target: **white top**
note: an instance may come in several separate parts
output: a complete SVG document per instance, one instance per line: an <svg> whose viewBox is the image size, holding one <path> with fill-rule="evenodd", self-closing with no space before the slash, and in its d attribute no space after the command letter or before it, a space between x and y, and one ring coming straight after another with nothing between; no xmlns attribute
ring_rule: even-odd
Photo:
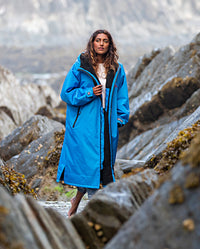
<svg viewBox="0 0 200 249"><path fill-rule="evenodd" d="M105 104L106 90L106 77L105 68L103 63L99 63L98 66L97 71L97 75L100 82L102 86L102 104L103 108L105 108Z"/></svg>

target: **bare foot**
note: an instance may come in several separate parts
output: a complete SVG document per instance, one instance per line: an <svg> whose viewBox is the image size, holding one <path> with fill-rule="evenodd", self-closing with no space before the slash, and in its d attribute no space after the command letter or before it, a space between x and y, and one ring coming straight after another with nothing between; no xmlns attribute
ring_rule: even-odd
<svg viewBox="0 0 200 249"><path fill-rule="evenodd" d="M76 197L74 197L70 200L71 204L72 206L75 201Z"/></svg>
<svg viewBox="0 0 200 249"><path fill-rule="evenodd" d="M71 202L71 207L69 211L68 212L68 217L70 217L74 214L75 214L78 208L80 202L84 194L85 193L82 193L78 191L76 196L72 198L70 202Z"/></svg>

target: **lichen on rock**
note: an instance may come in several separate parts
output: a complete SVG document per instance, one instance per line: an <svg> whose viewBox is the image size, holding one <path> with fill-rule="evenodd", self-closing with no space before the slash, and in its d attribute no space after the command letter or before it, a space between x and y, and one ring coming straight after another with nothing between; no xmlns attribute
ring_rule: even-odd
<svg viewBox="0 0 200 249"><path fill-rule="evenodd" d="M181 158L184 164L189 164L193 167L195 167L200 166L200 127L198 128L199 132L192 142L192 143L189 149L185 151L181 154ZM199 122L200 124L200 121Z"/></svg>
<svg viewBox="0 0 200 249"><path fill-rule="evenodd" d="M200 131L200 120L191 126L179 132L178 136L173 140L169 142L167 148L163 151L161 156L159 160L157 160L154 158L155 159L150 162L155 161L156 165L153 166L156 171L160 173L166 172L167 171L171 169L180 158L181 157L183 157L183 152L187 150L191 143L191 142L197 135ZM189 156L187 160L192 160L195 165L198 163L199 159L198 155L200 155L197 148L196 150L197 145L195 145L195 148L192 148L192 154L193 154L197 155L193 157ZM199 140L197 137L197 141Z"/></svg>
<svg viewBox="0 0 200 249"><path fill-rule="evenodd" d="M62 148L62 146L64 139L64 132L66 131L62 130L61 132L55 132L54 136L55 140L55 145L52 150L48 151L47 156L46 156L43 164L45 167L52 166L57 166L59 161L60 156Z"/></svg>

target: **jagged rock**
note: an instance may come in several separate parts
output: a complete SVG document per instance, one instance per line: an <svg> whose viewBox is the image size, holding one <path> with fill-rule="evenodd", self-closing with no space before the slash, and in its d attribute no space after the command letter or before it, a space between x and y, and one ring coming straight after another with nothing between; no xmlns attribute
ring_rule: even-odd
<svg viewBox="0 0 200 249"><path fill-rule="evenodd" d="M63 125L55 121L53 121L45 117L38 115L34 116L33 116L28 120L20 127L14 130L11 134L7 136L4 140L0 141L0 157L6 161L13 157L13 156L17 155L29 145L32 141L36 140L42 136L43 135L50 132L51 131L56 129L59 130L64 129Z"/></svg>
<svg viewBox="0 0 200 249"><path fill-rule="evenodd" d="M167 137L166 138L161 145L157 147L152 151L152 155L158 155L166 148L167 144L177 137L178 133L186 128L191 126L196 122L200 120L200 107L198 107L192 114L188 116L181 122L179 124L173 132ZM149 156L149 159L147 156L147 160L149 160L151 156Z"/></svg>
<svg viewBox="0 0 200 249"><path fill-rule="evenodd" d="M6 167L12 168L18 173L25 175L25 179L30 186L37 192L38 197L47 200L51 200L58 197L59 193L55 188L56 186L56 181L55 181L58 162L59 162L60 154L64 137L64 131L65 127L60 123L39 115L37 115L29 119L23 126L16 129L10 135L0 142L0 156L6 161L5 163ZM51 192L48 190L52 188ZM5 184L9 185L9 182Z"/></svg>
<svg viewBox="0 0 200 249"><path fill-rule="evenodd" d="M0 157L0 166L4 166L5 163L3 159Z"/></svg>
<svg viewBox="0 0 200 249"><path fill-rule="evenodd" d="M186 101L185 105L183 105L183 107L177 111L177 118L179 119L184 116L186 116L190 114L196 110L200 105L200 89L196 91L195 91L190 98Z"/></svg>
<svg viewBox="0 0 200 249"><path fill-rule="evenodd" d="M21 85L15 78L13 74L6 69L0 66L0 111L1 116L0 120L4 120L0 122L0 135L1 135L0 139L4 138L7 135L15 128L21 125L28 119L37 112L38 109L42 106L48 105L52 107L57 106L59 102L59 98L51 88L47 86L37 86L39 85L28 83L30 84Z"/></svg>
<svg viewBox="0 0 200 249"><path fill-rule="evenodd" d="M165 67L173 57L174 50L173 49L168 47L162 51L148 64L140 75L136 80L132 82L131 87L129 92L130 104L131 114L132 116L135 112L147 99L150 100L151 98L165 82L165 81L168 77L165 71L166 71Z"/></svg>
<svg viewBox="0 0 200 249"><path fill-rule="evenodd" d="M167 48L161 51L145 66L143 65L142 71L138 77L135 77L138 66L141 62L139 60L135 67L128 74L130 88L129 92L130 106L130 119L128 125L123 128L120 132L120 137L122 137L124 144L143 132L165 124L184 117L184 116L189 114L199 106L199 99L195 93L200 89L200 72L199 68L200 62L200 57L199 53L200 47L199 40L200 34L199 32L190 44L182 47L175 53L172 48ZM191 110L187 109L191 106ZM132 85L130 81L132 78Z"/></svg>
<svg viewBox="0 0 200 249"><path fill-rule="evenodd" d="M131 177L119 180L117 183L112 183L103 189L98 191L86 206L82 212L74 216L72 216L71 220L84 242L89 248L103 248L104 244L114 236L120 228L125 221L137 210L151 193L154 189L158 178L157 174L152 170L147 170L135 175L131 176Z"/></svg>
<svg viewBox="0 0 200 249"><path fill-rule="evenodd" d="M59 248L60 249L86 249L78 234L74 228L70 220L65 219L58 213L51 209L45 209L41 206L34 200L30 197L26 197L22 195L19 195L14 198L11 197L4 189L0 188L0 228L1 240L0 245L2 249L14 248L35 249L40 249L44 248L55 249Z"/></svg>
<svg viewBox="0 0 200 249"><path fill-rule="evenodd" d="M145 54L144 56L140 57L135 66L129 70L127 80L129 88L130 87L131 87L133 81L135 81L141 74L145 68L154 58L155 57L162 51L158 49L154 49L150 54Z"/></svg>
<svg viewBox="0 0 200 249"><path fill-rule="evenodd" d="M38 111L34 114L39 115L45 116L51 119L53 118L54 114L52 110L52 109L47 106L44 106L40 107Z"/></svg>
<svg viewBox="0 0 200 249"><path fill-rule="evenodd" d="M131 160L121 159L116 159L115 166L115 177L117 174L118 178L121 178L122 177L124 173L128 172L133 169L137 169L142 168L145 166L145 161L139 160L133 160L135 159Z"/></svg>
<svg viewBox="0 0 200 249"><path fill-rule="evenodd" d="M45 116L49 118L59 122L63 124L65 124L66 114L65 116L66 108L66 104L64 109L64 114L62 114L63 109L62 111L61 107L62 108L60 105L55 108L54 109L49 106L44 106L40 107L38 111L34 114L39 115Z"/></svg>
<svg viewBox="0 0 200 249"><path fill-rule="evenodd" d="M63 101L61 101L58 106L57 105L54 109L56 113L56 117L55 115L54 120L55 120L62 123L63 124L65 124L66 114L66 110L67 106L65 102Z"/></svg>
<svg viewBox="0 0 200 249"><path fill-rule="evenodd" d="M199 148L200 134L196 139L195 145L192 148L188 153L188 157L193 159L187 159L186 162L191 162L191 165L183 166L180 161L171 172L171 178L167 181L148 198L142 206L139 211L134 214L124 225L117 234L105 247L105 249L119 249L123 248L130 249L134 248L137 249L149 248L147 249L169 248L173 249L178 248L186 249L191 248L195 249L199 248L200 240L199 234L200 224L199 212L200 208L200 202L198 201L200 194L200 152Z"/></svg>
<svg viewBox="0 0 200 249"><path fill-rule="evenodd" d="M167 144L171 141L177 136L180 131L190 126L200 119L200 107L198 107L192 114L179 120L173 122L169 124L166 124L145 132L135 137L132 141L125 145L118 151L117 156L118 159L128 159L143 160L147 162L147 161L151 159L153 155L158 155L166 148ZM129 164L130 165L126 167L130 169L131 169L131 165Z"/></svg>
<svg viewBox="0 0 200 249"><path fill-rule="evenodd" d="M1 106L0 109L0 140L4 138L5 136L9 135L10 132L16 128L17 128L17 126L12 118L13 117L10 117L8 113L5 112L5 108L1 109Z"/></svg>
<svg viewBox="0 0 200 249"><path fill-rule="evenodd" d="M140 121L138 122L145 123L156 121L165 111L165 109L172 109L178 107L180 107L194 92L200 88L200 81L199 81L195 78L189 77L185 79L175 77L170 81L166 83L158 93L158 94L153 96L153 97L150 101L145 103L136 111L135 116L135 118Z"/></svg>
<svg viewBox="0 0 200 249"><path fill-rule="evenodd" d="M55 139L56 132L62 132L64 126L60 125L57 128L49 132L44 134L42 137L37 139L33 141L26 147L24 149L21 153L13 157L7 161L6 160L6 165L12 167L17 171L25 175L26 179L28 179L32 177L40 171L41 171L41 175L44 169L43 166L46 162L48 154L49 153L55 148L56 144L56 137Z"/></svg>

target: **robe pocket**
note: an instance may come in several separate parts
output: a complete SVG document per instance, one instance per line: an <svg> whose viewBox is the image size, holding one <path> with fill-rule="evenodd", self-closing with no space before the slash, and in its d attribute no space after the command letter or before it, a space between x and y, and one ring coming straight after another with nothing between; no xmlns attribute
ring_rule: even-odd
<svg viewBox="0 0 200 249"><path fill-rule="evenodd" d="M80 115L80 107L78 107L77 114L72 126L74 129L77 122Z"/></svg>

